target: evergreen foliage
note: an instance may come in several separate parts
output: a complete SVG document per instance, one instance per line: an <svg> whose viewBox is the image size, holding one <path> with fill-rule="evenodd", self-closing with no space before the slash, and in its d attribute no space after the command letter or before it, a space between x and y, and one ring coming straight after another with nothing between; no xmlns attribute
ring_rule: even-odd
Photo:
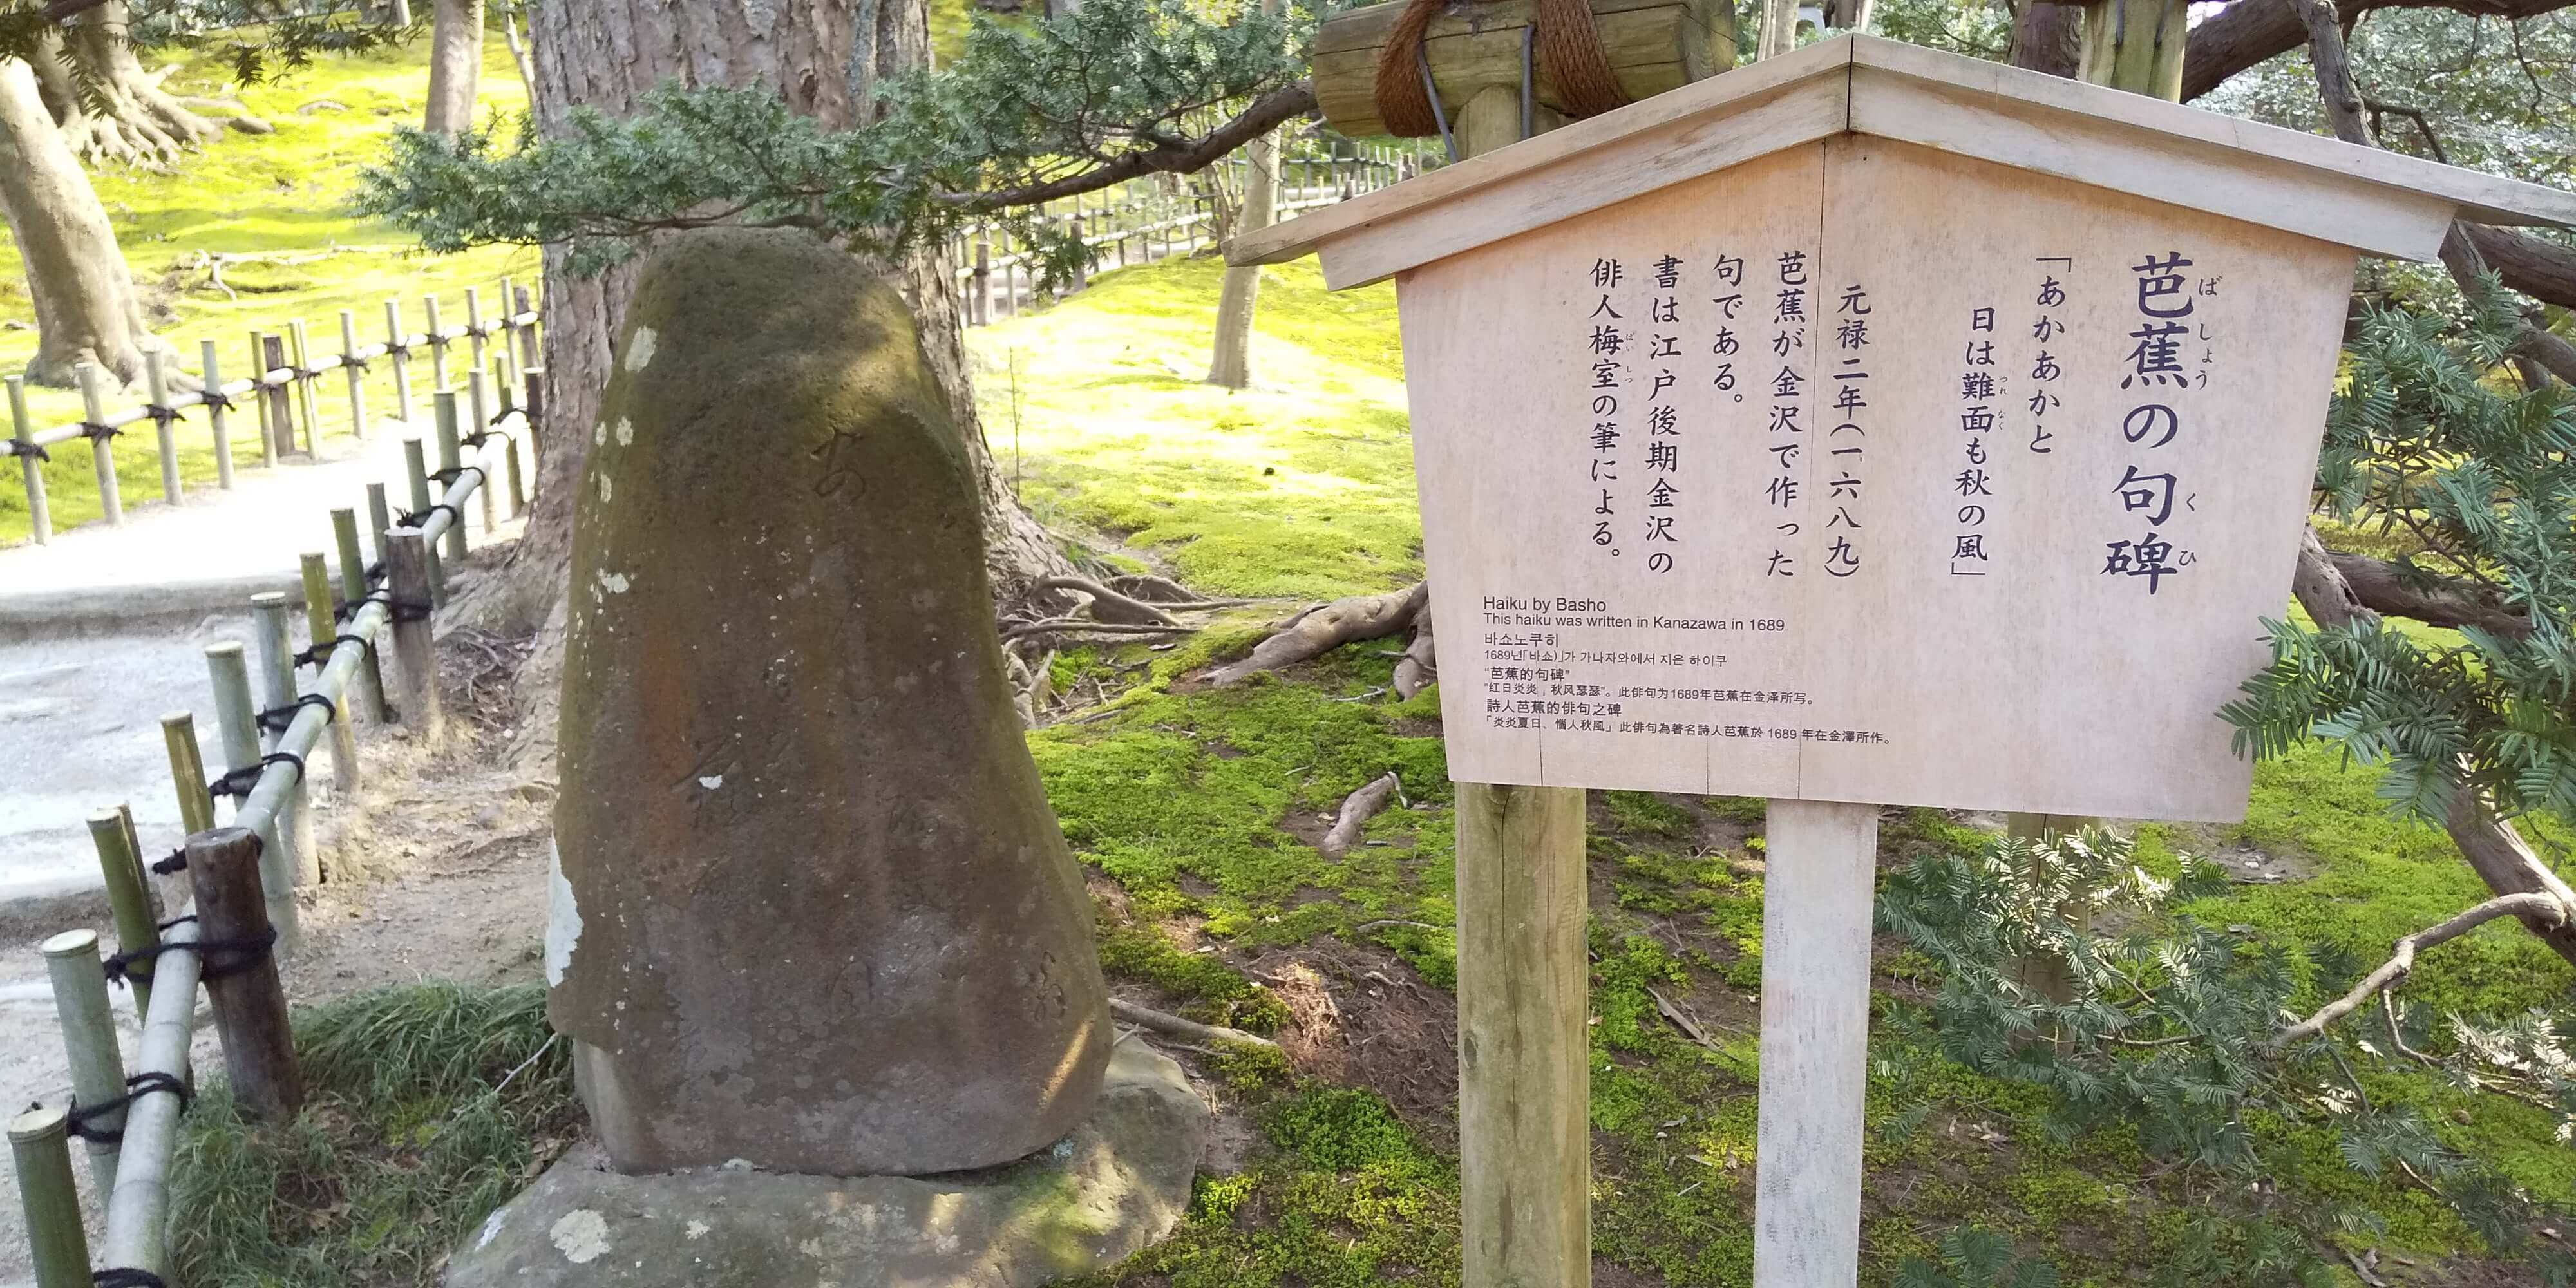
<svg viewBox="0 0 2576 1288"><path fill-rule="evenodd" d="M363 53L402 44L417 30L360 21L358 0L127 0L127 36L137 45L202 50L226 62L238 83L252 84L307 68L319 55ZM98 6L78 0L0 0L0 59L42 57L59 24ZM77 58L60 60L80 91L91 92L94 70Z"/></svg>

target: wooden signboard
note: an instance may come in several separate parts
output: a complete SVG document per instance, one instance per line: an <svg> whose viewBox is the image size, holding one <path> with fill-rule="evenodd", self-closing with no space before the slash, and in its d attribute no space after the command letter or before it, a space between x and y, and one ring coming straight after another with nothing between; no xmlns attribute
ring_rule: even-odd
<svg viewBox="0 0 2576 1288"><path fill-rule="evenodd" d="M1451 774L1458 781L1462 1220L1469 1285L1580 1285L1590 1265L1585 1189L1581 787L1769 797L1754 1264L1755 1288L1842 1288L1856 1277L1875 837L1880 804L2212 821L2242 817L2251 773L2215 712L2265 660L2259 619L2285 610L2357 253L2430 259L2453 221L2576 223L2575 196L1916 47L1847 35L1676 89L1236 240L1237 264L1320 254L1329 286L1397 280Z"/></svg>

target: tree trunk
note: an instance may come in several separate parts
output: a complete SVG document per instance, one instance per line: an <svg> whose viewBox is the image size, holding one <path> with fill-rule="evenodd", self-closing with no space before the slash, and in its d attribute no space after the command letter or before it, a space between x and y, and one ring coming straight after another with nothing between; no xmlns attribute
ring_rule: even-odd
<svg viewBox="0 0 2576 1288"><path fill-rule="evenodd" d="M2048 0L2017 0L2015 7L2015 27L2009 60L2012 65L2071 79L2077 76L2080 65L2084 12L2081 6L2053 3Z"/></svg>
<svg viewBox="0 0 2576 1288"><path fill-rule="evenodd" d="M0 208L23 259L39 332L39 349L25 373L31 383L69 387L78 362L94 362L126 383L142 377L145 350L162 346L151 335L107 215L44 104L35 74L25 61L0 60Z"/></svg>
<svg viewBox="0 0 2576 1288"><path fill-rule="evenodd" d="M1228 266L1223 279L1217 315L1209 383L1232 389L1249 388L1252 379L1249 356L1261 271L1259 265ZM1280 188L1278 169L1278 133L1273 131L1247 145L1247 168L1243 206L1232 235L1267 227L1273 221Z"/></svg>
<svg viewBox="0 0 2576 1288"><path fill-rule="evenodd" d="M159 166L174 160L184 149L220 135L220 128L159 89L159 77L143 69L128 40L129 14L124 0L112 0L65 22L59 42L48 42L61 64L47 78L60 131L71 152L84 161Z"/></svg>
<svg viewBox="0 0 2576 1288"><path fill-rule="evenodd" d="M667 80L687 85L759 85L779 91L792 108L832 126L852 125L878 80L929 64L925 0L817 0L796 7L673 6L658 0L606 0L583 6L533 4L528 10L534 110L540 130L562 132L576 103L613 116L633 112L641 93ZM459 616L510 633L543 627L536 656L521 677L523 742L512 754L522 760L552 738L551 687L559 663L563 596L573 506L616 339L638 273L633 261L586 280L568 276L562 251L548 249L544 303L546 423L539 458L539 491L525 534L503 567L458 597ZM984 496L986 560L996 596L1006 601L1026 597L1039 579L1074 571L1052 537L1020 508L993 461L978 420L947 256L932 249L883 268L913 302L925 350L955 413Z"/></svg>
<svg viewBox="0 0 2576 1288"><path fill-rule="evenodd" d="M483 49L483 0L434 0L428 99L424 116L424 131L435 134L452 135L472 127L479 90Z"/></svg>

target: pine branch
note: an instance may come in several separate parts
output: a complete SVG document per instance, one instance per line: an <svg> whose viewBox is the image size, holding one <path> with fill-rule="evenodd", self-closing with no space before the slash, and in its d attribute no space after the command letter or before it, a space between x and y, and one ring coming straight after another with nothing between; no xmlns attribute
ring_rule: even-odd
<svg viewBox="0 0 2576 1288"><path fill-rule="evenodd" d="M2278 1032L2267 1044L2273 1051L2320 1034L2331 1024L2371 1001L2375 996L2403 981L2413 968L2417 953L2458 937L2486 923L2505 917L2537 918L2554 927L2568 923L2569 907L2553 895L2535 892L2504 896L2486 901L2432 927L2397 940L2391 957L2343 996L2302 1021Z"/></svg>
<svg viewBox="0 0 2576 1288"><path fill-rule="evenodd" d="M2529 636L2533 628L2528 616L2497 603L2492 592L2465 581L2439 577L2411 565L2342 552L2328 552L2356 604L2384 616L2403 617L2446 628L2473 626L2514 640Z"/></svg>
<svg viewBox="0 0 2576 1288"><path fill-rule="evenodd" d="M1009 207L1032 206L1099 190L1154 173L1196 173L1288 120L1313 113L1318 108L1310 81L1304 81L1269 93L1218 128L1196 139L1154 134L1152 148L1128 152L1084 172L1046 183L985 192L941 192L934 200L963 211L982 213Z"/></svg>

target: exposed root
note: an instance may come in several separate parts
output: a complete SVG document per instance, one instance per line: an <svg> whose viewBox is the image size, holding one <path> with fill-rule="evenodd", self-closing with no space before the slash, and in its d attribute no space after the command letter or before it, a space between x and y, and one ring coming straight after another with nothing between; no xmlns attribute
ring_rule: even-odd
<svg viewBox="0 0 2576 1288"><path fill-rule="evenodd" d="M1353 791L1341 805L1334 824L1317 844L1318 851L1328 860L1339 861L1358 843L1361 831L1368 820L1383 809L1387 801L1401 786L1397 774L1391 771Z"/></svg>
<svg viewBox="0 0 2576 1288"><path fill-rule="evenodd" d="M1399 699L1410 699L1436 682L1438 678L1433 628L1433 615L1426 610L1416 613L1412 638L1404 654L1395 667L1391 685Z"/></svg>
<svg viewBox="0 0 2576 1288"><path fill-rule="evenodd" d="M1279 1045L1272 1040L1235 1029L1202 1024L1113 997L1110 1001L1111 1013L1115 1019L1173 1036L1204 1042L1228 1042L1248 1044L1277 1050Z"/></svg>
<svg viewBox="0 0 2576 1288"><path fill-rule="evenodd" d="M1412 624L1428 601L1427 583L1420 583L1382 595L1349 597L1296 615L1243 659L1217 668L1209 678L1218 686L1234 684L1252 675L1316 657L1342 644L1391 636Z"/></svg>
<svg viewBox="0 0 2576 1288"><path fill-rule="evenodd" d="M1126 636L1163 636L1193 633L1200 628L1183 625L1158 625L1111 623L1082 618L1053 618L1039 621L1016 624L1002 629L1001 638L1006 643L1033 636L1082 634Z"/></svg>
<svg viewBox="0 0 2576 1288"><path fill-rule="evenodd" d="M1159 608L1088 579L1074 576L1054 576L1039 581L1034 588L1039 591L1071 590L1090 597L1092 617L1104 623L1177 627L1177 621Z"/></svg>
<svg viewBox="0 0 2576 1288"><path fill-rule="evenodd" d="M1114 589L1134 598L1151 602L1171 604L1188 604L1202 602L1200 597L1171 579L1153 574L1131 574L1109 578L1108 584Z"/></svg>

